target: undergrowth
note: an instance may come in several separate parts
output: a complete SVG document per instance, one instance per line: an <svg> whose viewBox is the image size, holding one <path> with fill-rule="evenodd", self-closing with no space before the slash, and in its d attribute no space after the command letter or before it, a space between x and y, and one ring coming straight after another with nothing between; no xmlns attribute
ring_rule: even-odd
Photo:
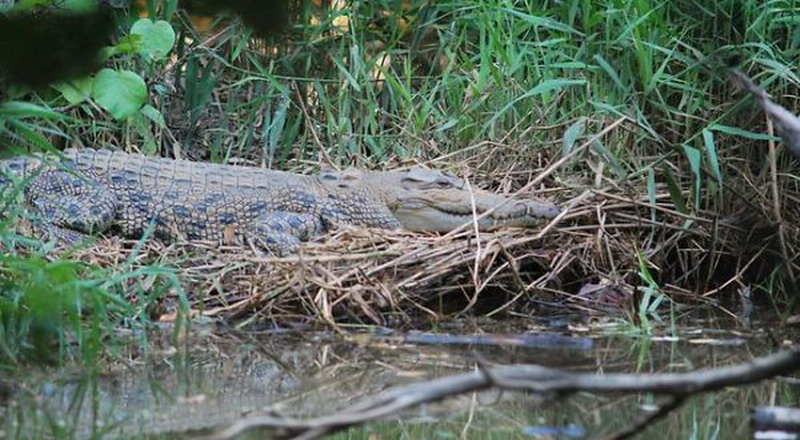
<svg viewBox="0 0 800 440"><path fill-rule="evenodd" d="M169 293L183 303L176 308L176 335L184 329L181 311L185 311L185 296L174 269L156 263L144 268L134 268L131 261L123 261L114 267L100 267L95 264L73 260L69 250L55 251L53 242L42 242L17 232L15 227L5 220L0 225L0 344L0 368L12 370L20 368L32 361L47 363L79 362L89 369L96 369L102 361L112 359L122 343L139 343L147 350L147 330L151 325L151 315ZM5 213L15 212L20 208L5 190L0 205ZM121 327L135 330L135 337L120 337L118 331Z"/></svg>
<svg viewBox="0 0 800 440"><path fill-rule="evenodd" d="M18 150L55 150L65 147L98 147L140 151L152 155L305 170L327 164L380 168L411 160L467 171L486 185L506 190L522 186L532 174L566 154L575 155L537 188L567 203L583 191L607 189L635 201L637 221L662 222L657 205L665 203L680 221L670 226L690 231L711 222L707 235L666 243L648 241L666 235L635 236L624 267L610 267L603 252L581 256L603 276L637 285L645 279L647 299L640 310L641 320L668 301L658 286L677 285L682 298L722 286L753 285L756 295L785 303L791 300L796 269L798 180L793 177L794 158L779 151L777 173L768 172L767 144L776 138L765 135L764 116L728 82L725 67L732 55L784 106L797 109L798 6L790 1L723 0L714 2L650 0L488 1L293 1L289 25L279 34L260 39L232 15L193 16L177 2L149 0L115 10L116 33L105 53L104 70L91 78L34 89L6 84L0 95L0 137L5 147ZM147 274L49 259L38 253L11 254L2 257L4 344L39 344L36 320L84 335L89 345L108 337L120 320L146 322L147 300L132 306L120 283ZM160 42L142 41L136 30L143 16L168 22L175 43L163 50L171 32L162 28ZM165 277L164 291L180 286L179 273L136 267ZM586 209L577 224L599 224L600 210ZM59 301L37 306L47 291L66 291ZM580 151L575 150L609 126L613 128ZM6 359L18 359L18 347L4 348ZM124 96L107 95L125 80ZM584 279L564 282L575 293ZM719 229L719 225L733 225L739 236ZM63 352L65 337L57 336L58 345ZM775 233L779 223L789 232Z"/></svg>

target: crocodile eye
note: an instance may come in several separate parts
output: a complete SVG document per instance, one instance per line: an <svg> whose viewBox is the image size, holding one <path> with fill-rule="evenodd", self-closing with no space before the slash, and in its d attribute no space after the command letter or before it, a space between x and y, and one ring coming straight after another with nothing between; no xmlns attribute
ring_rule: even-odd
<svg viewBox="0 0 800 440"><path fill-rule="evenodd" d="M449 181L443 180L439 180L435 182L436 187L442 189L450 188L453 186L451 182Z"/></svg>

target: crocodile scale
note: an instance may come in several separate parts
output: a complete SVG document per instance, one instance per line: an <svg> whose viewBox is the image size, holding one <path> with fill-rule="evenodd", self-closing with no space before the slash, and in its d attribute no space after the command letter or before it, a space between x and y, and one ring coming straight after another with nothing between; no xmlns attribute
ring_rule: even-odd
<svg viewBox="0 0 800 440"><path fill-rule="evenodd" d="M337 222L369 227L400 228L399 222L383 204L375 202L367 191L338 182L335 173L311 176L247 167L155 158L128 153L86 149L65 151L61 169L27 157L0 162L0 171L32 178L25 190L25 198L42 220L45 231L68 242L75 242L89 234L117 228L126 236L140 237L151 227L157 236L222 242L253 243L259 248L283 255L295 251L301 240L324 231Z"/></svg>
<svg viewBox="0 0 800 440"><path fill-rule="evenodd" d="M151 230L159 237L217 241L223 243L250 243L260 249L281 255L295 252L302 240L330 229L337 224L390 229L404 228L419 231L448 231L474 220L482 231L501 227L533 227L543 219L555 217L561 211L554 203L532 198L519 200L471 187L453 175L417 167L386 172L349 169L342 171L324 171L310 176L254 167L214 164L152 157L108 150L67 149L62 156L18 157L0 161L0 189L12 187L11 181L23 181L25 199L36 215L38 229L63 241L76 242L91 234L117 230L126 236L141 237Z"/></svg>

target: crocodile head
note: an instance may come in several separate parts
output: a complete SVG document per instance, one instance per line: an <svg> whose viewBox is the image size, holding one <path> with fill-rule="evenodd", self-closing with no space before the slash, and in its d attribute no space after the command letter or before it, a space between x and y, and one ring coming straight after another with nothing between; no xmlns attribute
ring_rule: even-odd
<svg viewBox="0 0 800 440"><path fill-rule="evenodd" d="M473 215L480 215L493 209L491 213L476 221L480 230L491 230L502 227L531 227L542 223L543 219L553 218L559 214L560 210L558 206L550 202L532 198L521 199L507 197L466 185L464 181L448 173L430 170L418 166L407 169L387 172L362 172L350 169L343 172L346 179L368 186L369 190L383 201L404 228L413 231L450 231L473 220Z"/></svg>

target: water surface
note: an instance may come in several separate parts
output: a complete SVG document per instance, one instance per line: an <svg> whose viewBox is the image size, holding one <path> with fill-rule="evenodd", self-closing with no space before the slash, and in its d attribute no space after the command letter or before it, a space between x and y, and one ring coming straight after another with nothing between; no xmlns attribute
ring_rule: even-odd
<svg viewBox="0 0 800 440"><path fill-rule="evenodd" d="M258 332L208 331L178 341L170 331L151 335L151 349L146 353L131 347L118 362L104 367L101 375L90 376L73 367L32 371L24 377L5 378L14 388L5 399L0 417L5 438L171 438L204 434L247 415L278 414L295 417L311 417L329 414L395 386L474 369L479 361L488 364L532 363L576 371L600 372L684 372L704 367L725 366L776 351L775 343L797 339L797 334L746 330L733 321L695 319L656 329L649 335L619 321L556 320L545 323L522 319L501 322L462 322L430 332L394 332L383 329L353 329L344 334L321 332L265 331ZM532 394L485 391L415 408L393 418L334 435L338 439L469 439L599 438L623 429L659 402L650 395L597 395L582 392L563 400ZM800 400L797 376L699 396L637 438L670 439L729 439L749 437L749 411L760 404L796 405ZM264 438L264 433L251 433L245 438ZM764 321L750 328L770 327Z"/></svg>

